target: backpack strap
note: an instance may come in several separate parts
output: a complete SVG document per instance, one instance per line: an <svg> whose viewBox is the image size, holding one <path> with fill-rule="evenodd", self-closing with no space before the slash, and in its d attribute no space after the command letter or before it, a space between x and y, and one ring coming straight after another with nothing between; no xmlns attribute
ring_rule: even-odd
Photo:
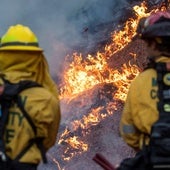
<svg viewBox="0 0 170 170"><path fill-rule="evenodd" d="M15 99L15 101L20 109L22 113L27 120L31 126L33 131L34 131L35 137L37 135L37 131L36 127L31 118L24 108L23 103L22 105L22 100L20 96L16 96L18 97Z"/></svg>
<svg viewBox="0 0 170 170"><path fill-rule="evenodd" d="M4 102L0 104L1 115L0 118L0 161L7 161L7 158L5 152L5 146L3 138L6 124L8 117L8 108L7 110L8 105L7 108L4 104ZM10 103L6 103L9 105L10 105Z"/></svg>
<svg viewBox="0 0 170 170"><path fill-rule="evenodd" d="M25 148L23 150L19 155L18 154L14 160L15 161L19 161L19 160L29 149L32 145L36 143L38 148L39 148L44 162L45 164L47 161L45 154L45 150L42 141L43 143L43 139L41 138L36 138L37 131L35 126L31 118L27 112L26 112L22 103L21 98L19 95L20 92L26 89L34 87L42 87L42 86L35 82L27 80L23 81L19 81L21 82L15 84L11 83L7 80L3 79L4 80L4 84L5 86L4 91L2 95L0 95L1 112L0 119L0 155L1 161L4 157L4 160L2 161L6 161L5 146L3 138L4 134L5 128L7 121L9 113L9 109L11 105L12 101L15 101L20 109L32 128L34 132L35 136L35 138L30 140L28 146Z"/></svg>
<svg viewBox="0 0 170 170"><path fill-rule="evenodd" d="M23 149L21 153L19 155L18 154L14 160L15 161L19 161L20 158L29 150L32 145L36 143L36 144L39 149L41 153L42 159L44 163L47 163L47 159L45 155L45 150L43 144L43 138L38 138L36 137L37 133L37 131L36 127L31 118L24 108L23 104L22 103L21 97L19 96L18 96L16 101L18 106L29 123L32 128L34 132L35 138L31 139L27 147Z"/></svg>
<svg viewBox="0 0 170 170"><path fill-rule="evenodd" d="M158 93L159 102L157 104L157 108L159 112L161 117L165 116L167 112L170 112L170 62L165 63L161 62L155 62L151 56L150 58L147 67L146 66L145 70L151 68L155 69L157 73L157 77Z"/></svg>
<svg viewBox="0 0 170 170"><path fill-rule="evenodd" d="M158 89L158 93L159 103L158 101L157 106L159 113L160 118L162 118L166 116L167 117L169 117L170 116L166 114L170 112L170 62L168 63L164 63L158 62L160 63L156 63L157 79Z"/></svg>
<svg viewBox="0 0 170 170"><path fill-rule="evenodd" d="M169 117L170 109L170 63L166 63L158 62L155 67L157 74L157 79L158 93L157 91L158 96L157 109L158 109L159 117L157 121L151 126L151 131L149 147L149 163L152 165L153 169L164 168L169 169L170 167L170 144L169 146L170 140L170 132L169 134L170 128L170 115Z"/></svg>

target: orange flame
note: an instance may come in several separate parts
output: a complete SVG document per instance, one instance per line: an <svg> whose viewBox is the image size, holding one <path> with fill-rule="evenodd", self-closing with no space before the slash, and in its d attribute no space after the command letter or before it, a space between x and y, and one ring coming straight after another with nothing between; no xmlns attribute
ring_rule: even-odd
<svg viewBox="0 0 170 170"><path fill-rule="evenodd" d="M113 97L120 100L125 101L128 90L131 82L141 71L137 65L129 63L129 65L125 64L121 67L120 71L109 67L107 62L108 58L112 57L116 53L121 50L131 42L136 33L135 31L138 23L141 18L149 15L152 11L149 13L146 12L146 7L144 2L139 6L134 6L133 9L135 13L135 18L130 18L125 24L123 30L115 31L111 34L112 38L112 42L108 45L106 45L103 52L99 52L94 56L90 55L90 54L86 57L84 57L80 54L74 53L72 57L74 59L69 66L69 68L65 70L64 75L64 79L63 84L60 90L60 98L63 99L70 99L70 100L80 94L80 93L92 88L98 84L105 83L113 83L113 85L117 87L116 93ZM115 102L111 102L106 106L107 113L102 113L102 106L92 110L87 116L83 116L82 120L76 120L71 123L72 129L75 130L79 128L83 129L87 129L91 126L95 125L108 115L113 114L117 107ZM63 138L69 134L69 130L67 128L60 137L59 144L63 142L69 143L72 148L78 149L77 153L84 152L88 150L88 144L86 144L82 141L76 136L69 138L65 140ZM69 148L66 148L65 155L63 154L64 160L70 160L76 153L72 152L69 156L65 156L69 153ZM136 54L130 54L135 57L136 57Z"/></svg>
<svg viewBox="0 0 170 170"><path fill-rule="evenodd" d="M77 155L88 150L88 144L86 144L82 141L80 140L78 136L75 136L68 138L65 142L70 144L71 147L77 151L75 152L71 152L68 156L64 156L63 159L66 161L70 160L70 159L76 155ZM69 150L69 149L68 147L65 151L65 153L66 153L68 154L67 150Z"/></svg>
<svg viewBox="0 0 170 170"><path fill-rule="evenodd" d="M120 99L124 101L126 97L127 91L129 87L131 80L138 74L140 69L135 65L128 65L124 64L121 69L121 72L117 70L108 67L107 59L117 52L122 49L130 42L132 38L135 34L135 31L139 18L143 16L138 14L142 12L145 16L145 8L142 3L141 7L136 6L134 9L138 15L137 19L133 19L131 18L127 21L123 30L112 33L112 43L105 46L104 52L97 52L96 56L88 55L84 61L82 54L73 53L73 60L69 66L69 67L64 73L64 84L60 90L60 98L63 99L67 98L70 99L91 88L98 84L103 83L113 83L118 89L114 97ZM108 113L102 113L102 106L92 110L91 113L88 113L88 116L83 116L82 120L76 120L71 123L72 129L74 131L79 128L84 129L88 129L90 126L98 124L102 119L111 114L116 110L116 104L110 102L106 109ZM86 144L75 136L73 137L65 138L69 135L69 131L66 127L66 129L60 137L59 144L65 142L69 144L72 148L78 149L75 154L72 150L71 154L69 147L66 148L63 157L64 160L70 160L73 156L77 154L88 150L88 144Z"/></svg>
<svg viewBox="0 0 170 170"><path fill-rule="evenodd" d="M80 54L74 53L72 57L73 57L73 61L70 65L69 69L64 72L64 85L60 90L60 97L63 98L68 98L75 97L80 93L89 89L90 89L96 85L102 83L113 83L118 82L115 84L119 84L119 87L125 83L121 83L121 81L125 82L125 77L123 81L122 78L122 74L118 71L108 67L107 59L117 52L124 48L132 39L134 37L137 24L140 18L148 15L150 15L145 12L146 8L143 2L140 7L136 6L133 8L136 14L136 18L135 19L131 18L125 23L125 26L123 30L113 32L112 35L112 42L110 45L106 45L104 51L105 52L97 52L96 56L88 55L84 61L83 58L82 54ZM127 66L123 65L122 69L124 72L123 74L124 78L126 73L129 78L129 74L133 74L137 75L140 71L137 72L138 67L133 65ZM127 82L126 83L126 88L128 88ZM120 90L118 90L122 93L124 92ZM120 99L125 99L125 97L124 97ZM128 91L124 91L126 94L127 92ZM129 84L131 82L129 81L128 81ZM110 75L115 75L113 76Z"/></svg>
<svg viewBox="0 0 170 170"><path fill-rule="evenodd" d="M70 147L69 147L66 147L63 157L63 160L67 161L69 160L76 155L77 155L88 150L88 144L87 144L84 142L80 140L78 136L69 137L64 140L64 138L63 140L64 136L69 134L69 133L68 129L65 129L65 130L61 136L60 137L58 144L62 144L62 142L69 144L70 146ZM71 147L73 149L76 150L71 152L70 153L70 148Z"/></svg>

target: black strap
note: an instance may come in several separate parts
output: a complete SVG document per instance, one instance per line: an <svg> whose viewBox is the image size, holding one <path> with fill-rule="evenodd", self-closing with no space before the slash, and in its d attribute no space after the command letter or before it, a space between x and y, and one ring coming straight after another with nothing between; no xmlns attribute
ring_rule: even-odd
<svg viewBox="0 0 170 170"><path fill-rule="evenodd" d="M18 162L29 149L35 144L36 144L39 149L41 153L42 159L44 163L47 163L47 159L45 154L45 150L43 145L43 141L42 143L43 139L41 138L33 138L35 139L31 139L26 147L16 156L14 160L12 160L13 164L14 162Z"/></svg>
<svg viewBox="0 0 170 170"><path fill-rule="evenodd" d="M40 150L43 162L45 163L49 162L47 160L46 153L43 143L43 138L37 138L35 142L36 142L37 146L39 149Z"/></svg>
<svg viewBox="0 0 170 170"><path fill-rule="evenodd" d="M15 41L17 42L12 42L2 43L0 46L0 47L9 46L32 46L39 47L39 44L36 42L27 42L29 43L25 42L27 43L23 42L21 42Z"/></svg>
<svg viewBox="0 0 170 170"><path fill-rule="evenodd" d="M44 163L47 163L46 153L43 143L43 138L36 138L35 141L37 145L37 146L39 149L41 153L42 159ZM21 106L19 106L21 109L24 115L24 117L25 115L32 128L35 134L37 134L35 125L34 124L32 121L32 120L25 110L22 104L21 98L18 100L20 100L19 105ZM27 88L28 85L28 88L33 87L43 87L35 82L30 82L32 83L27 83L27 85L26 87L24 83L24 86Z"/></svg>
<svg viewBox="0 0 170 170"><path fill-rule="evenodd" d="M35 144L35 140L30 140L29 144L17 155L13 161L14 162L18 162L23 155L30 149L33 144Z"/></svg>
<svg viewBox="0 0 170 170"><path fill-rule="evenodd" d="M16 100L16 102L17 104L24 116L27 120L31 126L34 132L35 136L37 135L37 131L36 127L28 113L26 112L22 103L22 100L20 96L18 96Z"/></svg>
<svg viewBox="0 0 170 170"><path fill-rule="evenodd" d="M144 70L152 68L156 70L157 74L157 79L158 91L157 95L158 93L159 102L157 104L157 108L159 112L160 114L161 112L161 117L167 116L166 115L167 111L165 109L165 105L170 105L170 62L155 62L152 57L151 57L147 66ZM169 110L168 112L170 112Z"/></svg>
<svg viewBox="0 0 170 170"><path fill-rule="evenodd" d="M159 100L157 104L158 112L159 110L159 116L162 118L166 118L164 117L170 118L170 116L166 114L169 113L170 113L170 110L165 108L169 107L170 109L170 63L164 63L158 62L160 63L156 63L157 78L158 90L158 96Z"/></svg>
<svg viewBox="0 0 170 170"><path fill-rule="evenodd" d="M33 122L31 118L27 112L26 112L22 103L21 97L19 95L20 92L26 89L34 87L42 87L42 86L35 82L27 80L23 81L21 81L18 83L10 83L8 80L4 79L5 88L3 93L0 97L1 110L2 112L0 118L0 152L6 153L5 152L5 146L3 138L6 124L8 117L9 113L9 109L13 100L14 101L18 104L18 106L29 123L33 130L35 135L35 138L31 140L30 141L27 147L23 149L23 150L17 157L16 155L15 161L19 161L19 160L28 150L34 143L36 143L38 148L39 148L44 162L45 164L47 161L45 154L45 150L42 143L43 139L37 138L36 137L37 132L36 127Z"/></svg>
<svg viewBox="0 0 170 170"><path fill-rule="evenodd" d="M0 151L2 155L3 153L5 157L5 147L4 140L3 140L5 128L8 117L8 109L10 105L10 103L6 103L2 102L1 104L1 108L0 109L1 109L0 124ZM0 156L0 160L2 159Z"/></svg>
<svg viewBox="0 0 170 170"><path fill-rule="evenodd" d="M35 138L30 140L30 141L27 147L25 148L24 149L15 159L15 161L20 159L30 148L35 142L41 153L42 158L44 163L47 163L47 159L45 154L45 152L46 154L45 149L43 145L43 138L38 138L36 137L37 133L36 127L28 113L26 112L22 103L21 97L19 96L18 95L17 102L18 106L21 110L23 114L31 126L34 132L35 136Z"/></svg>

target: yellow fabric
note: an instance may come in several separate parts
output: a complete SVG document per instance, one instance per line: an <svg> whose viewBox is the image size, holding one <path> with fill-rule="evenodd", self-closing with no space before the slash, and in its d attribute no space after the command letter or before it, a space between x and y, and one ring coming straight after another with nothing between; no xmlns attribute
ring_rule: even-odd
<svg viewBox="0 0 170 170"><path fill-rule="evenodd" d="M147 136L147 134L150 134L151 127L152 125L158 118L157 101L158 103L157 92L158 88L155 82L156 78L157 78L156 71L153 69L147 69L147 70L139 74L134 80L131 84L127 97L123 111L120 123L120 131L121 135L127 144L135 149L138 148L138 149L142 147L144 136ZM170 59L165 57L161 57L161 58L156 61L159 62L170 62ZM148 138L147 137L146 142L148 142Z"/></svg>
<svg viewBox="0 0 170 170"><path fill-rule="evenodd" d="M57 87L55 83L52 79L49 73L47 61L41 51L37 51L30 52L26 51L0 51L0 75L6 79L13 83L17 83L21 80L30 80L35 81L43 86L44 88L39 87L37 88L35 87L30 89L24 90L21 94L25 109L29 114L37 127L37 137L45 137L44 143L47 150L55 143L60 121L60 108ZM31 127L18 108L14 104L10 111L10 115L4 137L6 142L6 146L7 154L12 159L28 144L28 140L34 137L34 134ZM41 156L36 144L21 158L20 162L36 163L38 164L41 160Z"/></svg>
<svg viewBox="0 0 170 170"><path fill-rule="evenodd" d="M37 128L37 137L41 137L45 138L44 143L45 149L47 150L56 143L56 136L58 131L60 119L60 115L59 104L56 98L47 90L43 88L32 88L26 90L21 93L23 103L25 103L24 106L25 109L32 119L34 123ZM9 115L9 120L6 129L5 137L7 154L10 158L14 159L22 150L24 148L28 145L28 141L33 138L34 138L34 133L30 125L27 120L23 115L22 113L14 103L13 107L11 107ZM20 162L34 163L38 164L41 160L41 155L36 145L32 146L21 159Z"/></svg>
<svg viewBox="0 0 170 170"><path fill-rule="evenodd" d="M29 51L0 51L0 73L5 75L5 78L9 80L14 83L18 82L21 80L30 80L35 81L43 86L49 90L54 94L52 95L58 96L57 87L55 83L51 78L50 73L49 75L49 70L47 62L42 52L33 51L27 52Z"/></svg>

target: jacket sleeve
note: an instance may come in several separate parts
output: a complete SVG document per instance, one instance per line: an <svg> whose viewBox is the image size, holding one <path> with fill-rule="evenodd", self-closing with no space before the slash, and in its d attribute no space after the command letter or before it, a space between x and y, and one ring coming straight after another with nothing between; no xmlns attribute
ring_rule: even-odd
<svg viewBox="0 0 170 170"><path fill-rule="evenodd" d="M120 133L126 143L130 146L136 150L140 149L139 148L140 135L141 135L140 131L137 128L134 123L133 107L136 107L133 99L134 99L134 92L132 87L130 87L125 104L123 110L120 122ZM133 98L132 96L133 94Z"/></svg>
<svg viewBox="0 0 170 170"><path fill-rule="evenodd" d="M47 135L44 141L44 145L46 149L47 150L55 144L57 138L57 134L59 129L59 126L61 117L59 101L58 99L57 101L55 97L51 97L51 98L48 104L47 108L49 112L49 115L51 115L51 120L47 126Z"/></svg>
<svg viewBox="0 0 170 170"><path fill-rule="evenodd" d="M59 99L55 98L57 97L53 95L52 94L45 90L39 89L38 88L34 90L37 94L32 100L27 102L28 103L30 102L29 107L27 107L29 113L30 113L35 125L36 125L37 129L37 137L44 138L44 145L46 150L48 149L55 144L58 131L59 127L61 114L60 111L60 106ZM32 88L32 93L34 92ZM34 107L31 106L33 105Z"/></svg>

